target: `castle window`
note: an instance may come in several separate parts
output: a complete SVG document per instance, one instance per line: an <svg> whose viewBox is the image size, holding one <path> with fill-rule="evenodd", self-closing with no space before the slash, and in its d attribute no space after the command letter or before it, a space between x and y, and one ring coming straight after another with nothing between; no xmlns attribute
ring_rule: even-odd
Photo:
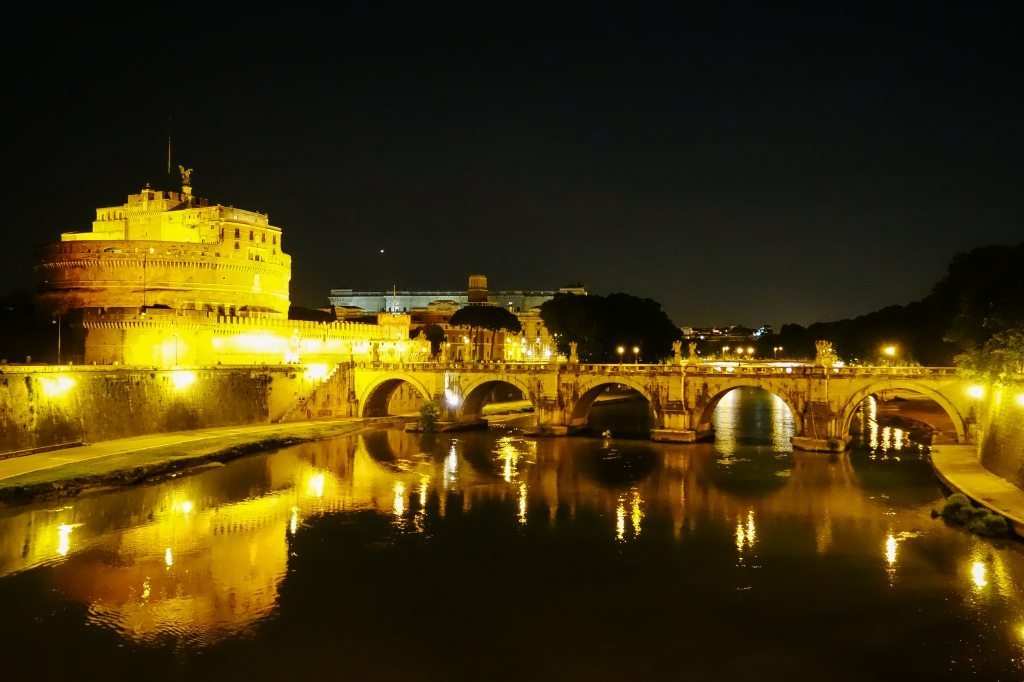
<svg viewBox="0 0 1024 682"><path fill-rule="evenodd" d="M234 248L235 250L239 250L240 247L238 242L235 242L234 244Z"/></svg>
<svg viewBox="0 0 1024 682"><path fill-rule="evenodd" d="M272 238L272 242L275 246L277 243L277 239L276 235L273 235Z"/></svg>
<svg viewBox="0 0 1024 682"><path fill-rule="evenodd" d="M252 230L250 230L249 235L249 240L252 241L254 240L254 231Z"/></svg>
<svg viewBox="0 0 1024 682"><path fill-rule="evenodd" d="M262 233L261 234L261 241L264 243L266 243L266 233L264 232Z"/></svg>
<svg viewBox="0 0 1024 682"><path fill-rule="evenodd" d="M234 230L234 237L235 239L239 239L240 237L240 229L236 227Z"/></svg>

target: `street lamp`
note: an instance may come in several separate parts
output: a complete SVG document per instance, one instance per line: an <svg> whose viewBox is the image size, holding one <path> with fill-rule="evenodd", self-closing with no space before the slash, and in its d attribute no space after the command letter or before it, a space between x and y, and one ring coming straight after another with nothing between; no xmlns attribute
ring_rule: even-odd
<svg viewBox="0 0 1024 682"><path fill-rule="evenodd" d="M893 362L897 354L897 346L893 345L887 345L882 348L882 352L888 359L891 364Z"/></svg>
<svg viewBox="0 0 1024 682"><path fill-rule="evenodd" d="M773 347L773 359L777 359L777 353L782 350L783 350L783 346L777 346Z"/></svg>
<svg viewBox="0 0 1024 682"><path fill-rule="evenodd" d="M730 350L730 346L723 346L722 348L722 352L723 360L727 355L728 351Z"/></svg>
<svg viewBox="0 0 1024 682"><path fill-rule="evenodd" d="M625 351L624 347L620 345L620 346L617 347L616 351L619 357L619 364L621 367L623 355Z"/></svg>
<svg viewBox="0 0 1024 682"><path fill-rule="evenodd" d="M632 349L634 356L635 365L638 365L638 356L639 350L640 350L638 346L634 346Z"/></svg>

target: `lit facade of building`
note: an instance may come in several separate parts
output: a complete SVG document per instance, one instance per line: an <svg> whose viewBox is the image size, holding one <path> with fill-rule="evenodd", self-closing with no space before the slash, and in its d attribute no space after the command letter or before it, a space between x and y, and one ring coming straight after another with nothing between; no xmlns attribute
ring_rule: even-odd
<svg viewBox="0 0 1024 682"><path fill-rule="evenodd" d="M586 294L586 290L582 286L566 287L555 290L528 291L524 290L488 291L487 278L482 275L471 275L469 281L469 287L463 291L357 291L349 289L331 289L329 297L331 305L340 308L358 308L368 313L383 312L405 312L412 313L418 310L427 310L431 303L446 301L454 303L456 309L471 303L485 303L506 308L515 313L525 312L539 306L559 293Z"/></svg>
<svg viewBox="0 0 1024 682"><path fill-rule="evenodd" d="M223 205L212 205L193 196L187 184L181 193L143 189L120 206L98 208L91 232L63 232L60 241L44 248L37 270L40 283L38 304L47 311L63 313L73 309L164 306L177 310L192 310L230 316L247 314L286 318L288 312L291 259L283 250L281 228L271 225L267 215Z"/></svg>
<svg viewBox="0 0 1024 682"><path fill-rule="evenodd" d="M372 324L349 322L323 323L289 320L291 259L282 249L282 229L270 224L267 214L207 202L194 196L188 182L190 171L183 170L184 185L181 193L144 189L120 206L98 208L90 232L64 232L59 242L44 247L36 267L39 283L37 306L48 314L66 316L82 333L78 345L66 348L65 358L89 364L145 365L159 367L289 363L427 359L430 344L409 338L409 315L383 314Z"/></svg>

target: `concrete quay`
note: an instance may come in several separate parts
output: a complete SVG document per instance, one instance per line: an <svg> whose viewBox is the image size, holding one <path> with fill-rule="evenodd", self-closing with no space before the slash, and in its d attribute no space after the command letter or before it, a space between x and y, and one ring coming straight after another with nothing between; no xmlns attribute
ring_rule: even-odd
<svg viewBox="0 0 1024 682"><path fill-rule="evenodd" d="M984 467L978 458L976 445L937 445L932 447L931 456L933 469L940 480L953 491L962 493L976 503L989 509L1005 517L1017 535L1024 537L1024 491Z"/></svg>

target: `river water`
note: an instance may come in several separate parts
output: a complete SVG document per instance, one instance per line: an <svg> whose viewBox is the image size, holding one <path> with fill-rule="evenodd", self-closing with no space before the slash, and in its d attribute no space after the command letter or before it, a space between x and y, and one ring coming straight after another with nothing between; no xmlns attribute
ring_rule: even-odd
<svg viewBox="0 0 1024 682"><path fill-rule="evenodd" d="M142 679L512 679L926 679L1024 679L1024 553L1019 542L982 540L930 516L942 493L928 465L927 449L868 418L861 446L839 457L791 451L792 419L783 403L763 391L742 388L727 395L716 412L716 442L689 446L610 438L527 439L513 420L482 432L420 436L392 429L288 448L154 484L0 511L0 634L5 679L130 675ZM606 405L595 421L614 432L616 405Z"/></svg>

